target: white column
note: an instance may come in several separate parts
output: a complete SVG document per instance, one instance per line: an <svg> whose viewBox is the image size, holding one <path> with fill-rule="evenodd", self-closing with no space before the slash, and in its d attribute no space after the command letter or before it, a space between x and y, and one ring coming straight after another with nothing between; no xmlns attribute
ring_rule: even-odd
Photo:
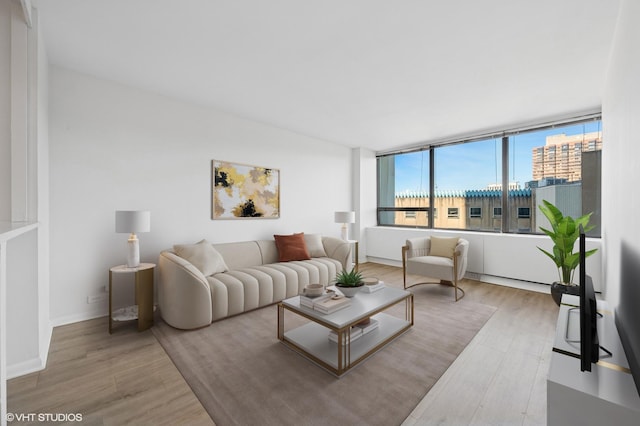
<svg viewBox="0 0 640 426"><path fill-rule="evenodd" d="M25 23L20 4L14 3L11 18L11 220L15 222L22 222L28 220L28 146L28 98L29 92L28 29Z"/></svg>
<svg viewBox="0 0 640 426"><path fill-rule="evenodd" d="M6 425L6 418L7 410L6 406L7 402L7 390L6 386L7 376L6 371L7 367L6 360L6 278L6 241L0 239L0 425Z"/></svg>

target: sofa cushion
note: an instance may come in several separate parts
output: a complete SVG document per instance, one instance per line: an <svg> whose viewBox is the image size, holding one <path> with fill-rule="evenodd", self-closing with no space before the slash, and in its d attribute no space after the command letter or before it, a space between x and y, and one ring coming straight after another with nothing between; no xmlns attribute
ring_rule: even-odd
<svg viewBox="0 0 640 426"><path fill-rule="evenodd" d="M211 244L205 240L199 241L199 243L187 245L174 245L174 250L177 255L187 260L202 272L204 276L209 276L220 272L224 272L229 270L223 258L217 250L215 250Z"/></svg>
<svg viewBox="0 0 640 426"><path fill-rule="evenodd" d="M435 237L433 236L430 238L431 242L429 256L435 256L449 258L453 258L454 252L460 238L454 237L449 238L445 237Z"/></svg>
<svg viewBox="0 0 640 426"><path fill-rule="evenodd" d="M274 237L278 251L280 262L307 260L311 258L307 249L304 237L304 233L298 233L291 235L274 235Z"/></svg>
<svg viewBox="0 0 640 426"><path fill-rule="evenodd" d="M327 257L322 240L321 235L317 234L304 234L304 238L310 257L314 258L315 257Z"/></svg>
<svg viewBox="0 0 640 426"><path fill-rule="evenodd" d="M261 249L256 241L248 241L246 242L237 242L213 244L213 246L222 256L230 271L263 264ZM275 250L275 242L274 244L274 252Z"/></svg>

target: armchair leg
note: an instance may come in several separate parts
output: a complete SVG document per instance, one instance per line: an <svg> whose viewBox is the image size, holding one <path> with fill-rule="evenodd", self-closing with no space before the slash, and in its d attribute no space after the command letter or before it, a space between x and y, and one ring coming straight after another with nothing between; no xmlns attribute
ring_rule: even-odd
<svg viewBox="0 0 640 426"><path fill-rule="evenodd" d="M453 259L454 265L453 273L454 279L453 283L454 285L455 300L456 302L463 297L464 297L465 293L463 289L459 287L458 286L458 259L459 253L456 252ZM458 292L459 290L462 294L459 298L458 296Z"/></svg>
<svg viewBox="0 0 640 426"><path fill-rule="evenodd" d="M455 301L457 302L459 300L463 298L465 294L464 290L460 287L458 287L457 280L457 278L454 282ZM459 298L458 294L458 290L459 291L461 292L461 296Z"/></svg>
<svg viewBox="0 0 640 426"><path fill-rule="evenodd" d="M402 255L403 275L403 286L405 290L407 288L406 281L406 259L408 248L406 245L402 247Z"/></svg>
<svg viewBox="0 0 640 426"><path fill-rule="evenodd" d="M464 289L458 286L457 279L454 279L454 281L442 280L441 279L440 284L450 286L454 288L454 292L455 300L456 302L462 298L463 298L465 294Z"/></svg>

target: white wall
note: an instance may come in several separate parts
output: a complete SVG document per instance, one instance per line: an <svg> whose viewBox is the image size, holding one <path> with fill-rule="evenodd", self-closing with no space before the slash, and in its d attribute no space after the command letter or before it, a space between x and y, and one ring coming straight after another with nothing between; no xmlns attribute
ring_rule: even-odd
<svg viewBox="0 0 640 426"><path fill-rule="evenodd" d="M486 281L493 282L506 282L501 280L494 280L493 277L547 284L558 280L557 270L551 260L538 250L539 246L549 251L553 250L551 240L544 235L521 235L439 230L431 230L384 227L372 227L367 229L367 238L369 242L368 258L401 266L401 248L407 239L430 235L457 236L469 240L468 266L467 271ZM596 291L602 290L602 274L601 259L602 253L600 240L588 238L587 249L598 248L597 252L588 259L586 272L592 276ZM574 281L578 281L576 275Z"/></svg>
<svg viewBox="0 0 640 426"><path fill-rule="evenodd" d="M39 338L39 358L44 368L48 355L52 331L52 326L50 320L50 233L49 220L50 216L49 205L49 136L48 107L49 103L48 94L48 72L49 66L45 42L42 33L39 29L39 18L37 10L32 9L33 26L37 29L37 62L35 104L36 102L36 121L33 127L36 140L36 160L34 181L37 188L36 215L38 223L37 253L38 277L38 292Z"/></svg>
<svg viewBox="0 0 640 426"><path fill-rule="evenodd" d="M0 275L0 358L0 412L5 413L5 379L44 368L48 354L51 331L49 316L47 221L48 217L47 199L48 195L47 112L46 72L48 65L35 10L31 29L27 26L20 2L0 2L0 231L3 248Z"/></svg>
<svg viewBox="0 0 640 426"><path fill-rule="evenodd" d="M8 322L7 333L7 354L8 376L11 377L15 376L17 371L38 369L44 367L39 361L39 331L38 292L37 281L38 275L37 258L37 229L10 240L7 245L7 301L7 318Z"/></svg>
<svg viewBox="0 0 640 426"><path fill-rule="evenodd" d="M87 305L87 296L101 293L108 282L108 267L124 263L127 235L114 233L114 211L120 209L147 209L151 211L151 232L139 235L142 261L156 262L160 251L177 243L190 243L205 238L213 242L225 242L272 238L273 234L302 232L339 236L339 225L333 222L333 211L351 208L351 149L310 138L210 109L189 104L53 66L50 70L49 96L50 100L51 214L51 316L55 325L107 314L107 301ZM281 219L227 221L211 221L211 159L226 160L280 169L281 189Z"/></svg>
<svg viewBox="0 0 640 426"><path fill-rule="evenodd" d="M350 234L351 238L359 241L359 261L362 262L366 261L366 254L368 250L368 243L366 229L377 224L377 201L376 178L376 159L375 152L371 150L362 148L354 148L352 158L354 171L353 176L353 204L356 215L356 222L353 226Z"/></svg>
<svg viewBox="0 0 640 426"><path fill-rule="evenodd" d="M607 284L606 298L613 309L618 305L621 280L628 280L640 285L640 235L638 231L637 221L633 213L640 209L640 197L637 190L637 184L640 180L640 170L637 166L637 160L640 156L640 144L638 140L638 122L640 114L640 28L637 23L640 12L640 2L632 0L624 0L621 5L607 77L605 96L603 100L603 136L607 144L607 149L603 151L602 176L603 231L605 254L605 277Z"/></svg>
<svg viewBox="0 0 640 426"><path fill-rule="evenodd" d="M11 16L11 3L2 1L0 4L0 221L11 221Z"/></svg>

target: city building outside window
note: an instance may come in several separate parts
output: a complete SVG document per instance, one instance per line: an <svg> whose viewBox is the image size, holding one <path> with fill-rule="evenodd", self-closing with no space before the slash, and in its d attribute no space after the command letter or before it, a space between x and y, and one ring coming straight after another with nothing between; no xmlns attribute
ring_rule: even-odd
<svg viewBox="0 0 640 426"><path fill-rule="evenodd" d="M538 207L545 200L554 203L565 215L578 216L591 212L594 229L589 236L600 236L600 176L602 141L601 122L597 115L571 123L549 125L523 131L502 132L499 137L469 140L425 147L413 152L379 155L378 160L378 224L382 225L520 233L541 233L539 226L548 226ZM437 208L446 209L447 217L438 218ZM507 192L502 190L503 182L508 182ZM503 196L508 208L503 212ZM482 215L483 211L493 212L493 215ZM503 163L508 165L507 170L502 170Z"/></svg>
<svg viewBox="0 0 640 426"><path fill-rule="evenodd" d="M531 212L530 214L531 209L528 207L519 207L518 210L518 217L519 219L524 218L530 218L531 216Z"/></svg>

